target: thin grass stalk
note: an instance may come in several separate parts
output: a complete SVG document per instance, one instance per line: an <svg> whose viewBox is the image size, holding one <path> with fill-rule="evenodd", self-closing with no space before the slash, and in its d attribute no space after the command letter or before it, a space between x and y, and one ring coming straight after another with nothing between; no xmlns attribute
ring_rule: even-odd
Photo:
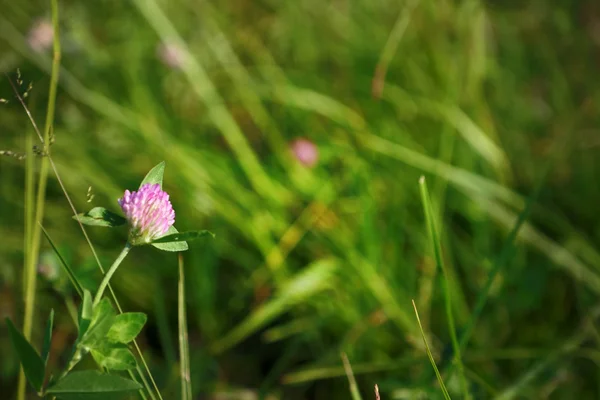
<svg viewBox="0 0 600 400"><path fill-rule="evenodd" d="M421 323L415 302L412 299L412 303L417 320L422 337L426 350L427 355L434 370L442 391L445 399L447 400L451 400L450 396L444 383L438 368L436 364L427 341L426 336Z"/></svg>
<svg viewBox="0 0 600 400"><path fill-rule="evenodd" d="M372 82L372 96L375 98L380 98L384 89L386 76L389 65L393 58L412 18L412 14L415 8L418 4L420 0L412 0L405 3L395 23L381 52L376 68Z"/></svg>
<svg viewBox="0 0 600 400"><path fill-rule="evenodd" d="M144 384L144 388L149 387L147 380L144 375L143 371L140 367L136 362L136 370L137 372ZM149 398L145 395L143 388L138 391L143 400L147 400ZM133 380L137 382L137 380L135 376L131 370L128 370L129 375L132 379ZM156 400L156 398L153 392L149 391L150 397L151 395L152 400Z"/></svg>
<svg viewBox="0 0 600 400"><path fill-rule="evenodd" d="M346 354L342 352L341 356L343 363L345 372L349 383L349 387L351 394L352 400L362 400L362 397L358 388L350 363Z"/></svg>
<svg viewBox="0 0 600 400"><path fill-rule="evenodd" d="M23 284L24 302L27 302L29 277L29 271L28 267L31 263L30 258L32 257L31 246L31 236L34 214L34 175L35 161L33 153L33 132L29 129L26 134L26 151L25 206L24 249L24 263L25 267L23 270ZM24 400L26 388L26 380L22 367L19 372L18 385L18 394L17 399Z"/></svg>
<svg viewBox="0 0 600 400"><path fill-rule="evenodd" d="M426 181L423 175L419 181L420 190L429 236L431 240L433 248L435 260L438 268L442 271L444 278L445 307L454 355L457 366L463 394L464 398L468 399L470 397L466 380L464 373L462 362L460 347L457 336L452 306L452 299L449 279L449 275L442 258L442 253L440 240L436 226Z"/></svg>
<svg viewBox="0 0 600 400"><path fill-rule="evenodd" d="M48 102L45 125L44 134L42 139L43 151L37 190L34 220L42 221L45 207L45 196L49 169L48 158L50 151L50 132L53 124L61 54L58 18L58 7L57 0L51 0L51 4L53 31L53 59ZM36 266L38 262L41 237L41 228L39 224L34 224L31 218L31 205L27 204L26 224L29 225L26 233L29 245L25 247L28 255L24 271L24 277L26 282L25 295L25 306L23 326L23 336L30 341L33 326L35 298L37 282ZM17 399L24 400L26 395L26 388L25 377L21 370L19 377ZM31 186L26 192L27 201L33 195ZM29 160L27 167L31 167L33 161ZM29 181L32 172L28 172L27 178ZM31 154L29 158L33 158Z"/></svg>
<svg viewBox="0 0 600 400"><path fill-rule="evenodd" d="M186 317L185 294L185 281L183 257L180 253L178 256L179 271L178 294L178 314L179 336L180 364L181 392L181 400L192 400L192 391L190 371L189 350L189 346Z"/></svg>

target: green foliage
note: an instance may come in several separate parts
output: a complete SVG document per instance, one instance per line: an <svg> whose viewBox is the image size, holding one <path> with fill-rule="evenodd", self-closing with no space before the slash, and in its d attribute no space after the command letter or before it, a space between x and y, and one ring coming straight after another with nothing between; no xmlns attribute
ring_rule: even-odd
<svg viewBox="0 0 600 400"><path fill-rule="evenodd" d="M163 177L165 168L165 163L166 162L162 161L150 170L144 178L140 184L140 187L146 184L159 184L162 190Z"/></svg>
<svg viewBox="0 0 600 400"><path fill-rule="evenodd" d="M42 231L52 248L54 252L58 258L69 279L79 295L79 296L83 298L83 289L71 267L67 263L48 234L48 232L41 226Z"/></svg>
<svg viewBox="0 0 600 400"><path fill-rule="evenodd" d="M41 391L44 382L45 370L45 362L22 334L14 326L10 319L6 318L6 324L7 324L12 344L19 357L24 372L27 379L36 391Z"/></svg>
<svg viewBox="0 0 600 400"><path fill-rule="evenodd" d="M109 298L103 298L98 305L94 307L93 314L89 327L85 332L77 345L87 349L92 349L98 347L106 340L106 336L113 325L116 315L116 313L111 304Z"/></svg>
<svg viewBox="0 0 600 400"><path fill-rule="evenodd" d="M80 310L79 314L78 323L78 341L80 341L87 332L89 328L93 318L94 313L93 306L92 295L87 289L83 289L83 299Z"/></svg>
<svg viewBox="0 0 600 400"><path fill-rule="evenodd" d="M115 375L104 374L97 371L77 371L71 373L60 380L50 387L47 392L55 396L60 400L93 400L116 399L123 398L132 392L140 389L141 385L128 379Z"/></svg>
<svg viewBox="0 0 600 400"><path fill-rule="evenodd" d="M51 309L46 326L45 334L44 335L44 339L41 356L45 366L47 366L48 360L50 354L52 338L54 322L54 309Z"/></svg>
<svg viewBox="0 0 600 400"><path fill-rule="evenodd" d="M112 227L116 227L124 225L127 223L127 220L123 217L113 213L106 209L102 207L96 207L87 212L79 214L72 217L75 219L86 225L95 226Z"/></svg>
<svg viewBox="0 0 600 400"><path fill-rule="evenodd" d="M164 243L154 241L156 242L149 243L153 246L159 249L164 251L175 252L185 251L189 249L187 242L183 241L169 241ZM165 235L167 237L174 236L179 234L178 230L173 226L171 226Z"/></svg>
<svg viewBox="0 0 600 400"><path fill-rule="evenodd" d="M116 316L106 336L108 340L117 343L127 344L134 340L141 331L147 320L146 314L138 312L128 312Z"/></svg>
<svg viewBox="0 0 600 400"><path fill-rule="evenodd" d="M170 233L157 239L152 242L153 244L160 243L170 243L175 242L190 241L194 240L208 236L215 237L215 234L205 230L200 231L193 231L181 232L170 234Z"/></svg>
<svg viewBox="0 0 600 400"><path fill-rule="evenodd" d="M379 383L382 398L442 398L433 368L427 360L410 301L415 300L431 352L452 398L462 398L458 369L454 367L453 332L457 332L467 385L475 398L534 398L544 396L560 399L600 397L592 327L599 321L592 313L600 293L600 232L598 228L598 141L600 80L593 60L597 51L597 1L529 2L408 0L403 2L345 1L323 3L307 0L284 2L164 2L140 0L101 8L84 1L61 3L60 38L64 41L51 155L63 183L50 171L44 215L35 216L36 180L44 157L34 154L33 145L41 146L4 79L0 149L27 154L26 160L0 157L0 273L2 305L22 321L21 254L28 253L27 269L44 271L22 239L31 238L36 221L42 222L80 283L95 294L96 259L106 266L125 239L125 230L86 229L95 251L89 249L79 226L68 217L99 205L116 212L124 188L137 188L143 176L162 159L169 166L166 186L176 213L176 226L183 231L202 227L219 234L217 240L153 244L166 250L185 251L191 397L350 398L339 353L347 352L362 396L371 399L373 383ZM176 255L143 247L135 248L110 283L123 309L148 314L147 338L138 344L166 400L179 398L180 386L173 357L177 331ZM47 2L7 2L0 15L2 68L13 78L20 67L23 91L34 82L26 101L39 125L43 126L52 53L32 48L37 16L49 15ZM57 339L77 336L75 325L58 310L75 309L79 299L39 276L31 330L39 344L50 308L56 309L54 356L60 370L73 345ZM425 226L416 180L426 175L441 250L437 259ZM19 365L6 336L0 343L3 357L0 384L12 399ZM319 260L334 260L335 268L304 293L293 282ZM315 144L320 158L314 168L301 165L289 147L301 135ZM450 294L455 327L449 327L445 295ZM77 212L71 212L60 185L67 189ZM85 197L91 185L95 199ZM442 263L449 279L435 265ZM569 341L578 332L581 341Z"/></svg>
<svg viewBox="0 0 600 400"><path fill-rule="evenodd" d="M94 346L91 350L91 354L99 367L109 370L118 371L130 370L135 368L137 364L134 356L128 348L124 345L117 344L106 341L101 341Z"/></svg>

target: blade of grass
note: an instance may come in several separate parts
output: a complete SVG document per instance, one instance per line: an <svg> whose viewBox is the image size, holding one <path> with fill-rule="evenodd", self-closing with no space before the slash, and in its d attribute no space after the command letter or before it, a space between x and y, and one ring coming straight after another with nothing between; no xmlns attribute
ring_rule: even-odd
<svg viewBox="0 0 600 400"><path fill-rule="evenodd" d="M442 271L444 278L445 308L454 354L454 358L457 365L460 380L464 398L470 398L467 384L463 368L460 348L456 333L454 317L452 307L452 303L449 278L448 272L443 261L441 245L437 229L425 178L423 175L419 181L420 191L429 235L433 248L435 261L438 269Z"/></svg>
<svg viewBox="0 0 600 400"><path fill-rule="evenodd" d="M425 333L423 330L417 309L414 300L412 300L412 303L417 320L422 337L426 350L428 357L437 377L439 383L445 399L450 400L450 396L446 388L440 373L438 369L430 349L427 341Z"/></svg>
<svg viewBox="0 0 600 400"><path fill-rule="evenodd" d="M23 285L24 301L27 301L29 277L29 265L31 265L32 251L32 234L34 215L34 173L33 136L33 132L29 129L26 134L26 166L25 189L25 223L24 263L25 267L23 273ZM22 367L19 372L18 389L18 399L23 400L26 387L26 380Z"/></svg>
<svg viewBox="0 0 600 400"><path fill-rule="evenodd" d="M311 367L305 367L285 374L281 379L282 383L287 384L299 384L321 380L341 377L345 375L345 371L343 367L338 365L328 366L317 364L317 366ZM412 356L408 356L395 361L384 361L356 364L353 367L353 372L355 375L362 374L370 374L388 371L400 370L414 366L421 360Z"/></svg>
<svg viewBox="0 0 600 400"><path fill-rule="evenodd" d="M393 27L380 55L372 82L372 96L375 98L380 98L383 92L385 85L385 80L388 68L410 22L413 11L418 4L420 0L412 0L405 3Z"/></svg>
<svg viewBox="0 0 600 400"><path fill-rule="evenodd" d="M551 365L558 362L563 357L580 348L581 344L590 336L593 330L594 321L600 316L600 305L591 310L589 314L576 330L574 334L565 341L560 347L532 366L526 373L522 373L520 379L494 398L497 400L508 400L520 397L519 394L524 389L539 375L543 372Z"/></svg>
<svg viewBox="0 0 600 400"><path fill-rule="evenodd" d="M27 222L31 228L27 230L31 244L26 248L29 253L28 262L24 269L24 277L26 281L24 318L23 327L23 336L30 341L33 326L35 299L37 280L36 266L38 261L41 236L40 225L34 225L31 220ZM40 137L45 153L50 154L50 131L53 125L56 96L61 54L59 34L58 7L57 0L51 0L51 7L53 34L53 57L47 111L43 138ZM45 197L49 168L47 156L42 158L39 176L34 219L40 222L44 219ZM25 375L21 372L19 376L17 399L25 400L26 390ZM30 212L26 217L31 217Z"/></svg>
<svg viewBox="0 0 600 400"><path fill-rule="evenodd" d="M185 279L183 257L180 252L178 255L179 272L178 295L178 316L179 338L180 362L181 396L181 400L192 400L192 391L190 369L189 350L189 346L186 315L185 294Z"/></svg>
<svg viewBox="0 0 600 400"><path fill-rule="evenodd" d="M362 400L353 372L350 363L346 354L342 352L341 357L343 362L344 368L347 378L349 382L349 386L352 398L352 400Z"/></svg>
<svg viewBox="0 0 600 400"><path fill-rule="evenodd" d="M134 2L140 12L164 42L172 42L185 52L185 59L181 67L187 78L192 89L201 100L205 103L209 110L209 117L222 134L237 157L241 166L255 190L267 199L273 199L284 203L290 198L289 194L283 187L276 184L270 178L262 167L239 126L225 105L215 86L202 66L190 53L187 46L171 22L155 1L149 1L135 0Z"/></svg>
<svg viewBox="0 0 600 400"><path fill-rule="evenodd" d="M81 285L78 281L73 271L62 256L47 232L43 226L40 227L42 231L52 248L68 276L71 282L75 288L79 296L83 299L83 290Z"/></svg>
<svg viewBox="0 0 600 400"><path fill-rule="evenodd" d="M262 305L230 331L212 345L211 350L215 353L220 353L240 342L266 324L287 311L295 305L326 290L330 285L335 272L338 267L338 260L333 258L328 258L315 261L287 281L282 287L277 295L267 302Z"/></svg>
<svg viewBox="0 0 600 400"><path fill-rule="evenodd" d="M500 270L510 259L513 256L515 248L515 242L522 227L525 222L529 217L533 205L537 200L545 179L547 172L540 178L536 187L529 197L523 210L518 214L516 222L511 229L498 257L494 260L494 264L488 275L486 282L479 294L475 306L460 338L459 342L461 350L466 348L479 317L487 301L491 287L496 277Z"/></svg>

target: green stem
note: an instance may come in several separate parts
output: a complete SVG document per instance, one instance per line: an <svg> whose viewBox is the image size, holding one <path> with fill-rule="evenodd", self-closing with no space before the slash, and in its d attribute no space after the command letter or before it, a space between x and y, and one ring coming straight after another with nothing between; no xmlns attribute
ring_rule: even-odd
<svg viewBox="0 0 600 400"><path fill-rule="evenodd" d="M112 276L116 271L118 267L121 263L130 250L131 246L128 241L123 249L117 258L106 273L99 287L93 302L94 307L99 303L103 296L103 294Z"/></svg>
<svg viewBox="0 0 600 400"><path fill-rule="evenodd" d="M53 59L47 111L43 138L38 132L45 153L41 161L34 219L41 223L44 213L46 188L49 169L48 160L50 153L50 132L53 125L61 54L58 19L58 0L51 0L53 31ZM23 328L23 335L30 341L33 328L35 297L37 278L36 267L39 257L40 239L41 233L39 225L34 225L31 219L31 204L27 203L26 223L29 227L25 230L28 243L26 250L28 254L24 271L25 283L25 304ZM22 400L26 399L26 384L24 374L21 369L18 382L17 399ZM22 98L17 94L27 113L29 112ZM26 195L31 202L31 186ZM32 151L28 148L28 158L32 158ZM31 172L27 172L28 184L31 177ZM33 161L29 160L27 166L31 167ZM27 139L27 146L32 145Z"/></svg>

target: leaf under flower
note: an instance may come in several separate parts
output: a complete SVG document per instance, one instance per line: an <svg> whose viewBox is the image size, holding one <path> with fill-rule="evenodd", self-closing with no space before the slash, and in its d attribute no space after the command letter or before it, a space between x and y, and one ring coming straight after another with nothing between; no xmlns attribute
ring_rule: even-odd
<svg viewBox="0 0 600 400"><path fill-rule="evenodd" d="M72 218L81 222L82 224L94 226L115 227L124 225L128 222L125 218L110 211L102 207L96 207L85 213L81 213L74 216Z"/></svg>

